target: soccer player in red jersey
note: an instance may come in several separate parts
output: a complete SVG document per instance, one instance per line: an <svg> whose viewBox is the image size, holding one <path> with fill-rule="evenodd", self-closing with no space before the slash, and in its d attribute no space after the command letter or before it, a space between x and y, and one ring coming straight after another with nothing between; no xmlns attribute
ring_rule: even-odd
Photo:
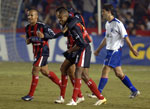
<svg viewBox="0 0 150 109"><path fill-rule="evenodd" d="M60 104L64 103L65 94L68 81L68 74L69 76L72 84L74 87L75 79L74 75L75 69L75 64L72 64L72 65L68 67L66 63L69 61L72 62L72 58L67 59L67 57L62 64L60 69L61 71L61 82L62 80L61 89L60 96L56 101L55 99L55 103L59 103ZM72 48L75 44L75 42L73 38L71 36L69 32L67 32L63 35L66 37L67 37L67 47L68 49ZM84 101L84 97L79 89L78 100L77 98L77 103L83 102ZM57 9L56 12L56 16L60 15L59 14L59 10L63 8L64 10L65 8L63 7L61 7ZM71 21L71 24L72 26L75 21L76 23L76 18L72 23ZM74 17L74 16L72 12L70 16ZM64 25L61 25L60 23L60 25L62 29Z"/></svg>
<svg viewBox="0 0 150 109"><path fill-rule="evenodd" d="M26 27L25 29L26 35L26 43L29 44L31 43L33 47L34 59L32 71L32 80L30 90L28 94L25 96L21 98L26 101L31 101L33 98L34 93L37 85L38 84L39 76L39 72L43 73L42 74L50 79L56 84L60 87L61 83L61 80L56 76L54 72L48 70L48 64L47 60L49 56L49 50L48 39L51 39L55 37L55 33L51 30L51 28L43 23L39 22L38 21L38 12L35 10L33 9L29 11L28 15L28 19L29 23ZM43 38L40 38L41 37Z"/></svg>
<svg viewBox="0 0 150 109"><path fill-rule="evenodd" d="M73 58L71 64L71 61L68 61L64 64L66 64L66 68L72 65L73 63L76 64L75 75L75 83L72 98L72 100L68 103L65 105L77 105L76 100L77 100L77 96L79 92L81 85L81 76L83 76L83 78L82 78L84 81L88 86L92 92L96 95L99 100L94 104L97 105L105 104L106 100L101 94L97 88L96 84L95 83L88 75L88 70L90 66L91 52L91 48L89 42L90 44L91 40L84 26L79 22L78 22L73 26L69 26L69 23L73 20L69 15L68 11L66 9L62 9L60 10L59 11L59 15L57 17L59 21L62 25L67 25L67 28L63 30L63 33L67 32L66 31L70 32L70 33L72 37L75 41L75 46L74 46L65 52L64 55L66 58L67 59Z"/></svg>

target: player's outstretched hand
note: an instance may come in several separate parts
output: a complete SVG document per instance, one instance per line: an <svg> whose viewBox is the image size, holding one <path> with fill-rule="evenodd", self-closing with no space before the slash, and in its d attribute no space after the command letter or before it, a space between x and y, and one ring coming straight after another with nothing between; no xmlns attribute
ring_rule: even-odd
<svg viewBox="0 0 150 109"><path fill-rule="evenodd" d="M44 38L44 34L40 31L38 31L36 32L37 36L37 37L42 38Z"/></svg>
<svg viewBox="0 0 150 109"><path fill-rule="evenodd" d="M98 56L99 53L97 49L95 52L94 50L94 55L97 56Z"/></svg>
<svg viewBox="0 0 150 109"><path fill-rule="evenodd" d="M138 57L139 53L137 50L133 49L132 52L136 57L137 55Z"/></svg>
<svg viewBox="0 0 150 109"><path fill-rule="evenodd" d="M31 44L30 39L26 39L26 44L30 44L30 42Z"/></svg>

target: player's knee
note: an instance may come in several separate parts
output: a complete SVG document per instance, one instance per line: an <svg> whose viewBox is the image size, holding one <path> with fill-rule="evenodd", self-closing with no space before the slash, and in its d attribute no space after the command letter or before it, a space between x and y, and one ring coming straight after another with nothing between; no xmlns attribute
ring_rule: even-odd
<svg viewBox="0 0 150 109"><path fill-rule="evenodd" d="M61 65L60 70L63 74L65 71L64 67L62 66Z"/></svg>
<svg viewBox="0 0 150 109"><path fill-rule="evenodd" d="M40 69L42 70L40 70L43 75L47 76L48 75L47 71L43 68Z"/></svg>
<svg viewBox="0 0 150 109"><path fill-rule="evenodd" d="M81 78L86 82L88 82L89 78L89 76L87 75L82 75Z"/></svg>
<svg viewBox="0 0 150 109"><path fill-rule="evenodd" d="M118 78L122 78L122 74L118 73L115 73Z"/></svg>
<svg viewBox="0 0 150 109"><path fill-rule="evenodd" d="M37 76L39 72L40 71L35 68L33 68L32 71L32 75L33 75Z"/></svg>
<svg viewBox="0 0 150 109"><path fill-rule="evenodd" d="M32 72L32 75L37 76L38 76L39 73L37 72Z"/></svg>

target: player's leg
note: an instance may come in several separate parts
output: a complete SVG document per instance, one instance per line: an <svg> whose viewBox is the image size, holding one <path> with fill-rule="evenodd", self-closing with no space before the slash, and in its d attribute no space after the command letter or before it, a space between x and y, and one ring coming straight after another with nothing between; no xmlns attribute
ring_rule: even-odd
<svg viewBox="0 0 150 109"><path fill-rule="evenodd" d="M76 100L77 102L77 96L78 96L81 85L81 76L84 69L85 68L80 67L76 67L75 74L75 80L73 92L71 101L65 105L77 105Z"/></svg>
<svg viewBox="0 0 150 109"><path fill-rule="evenodd" d="M111 67L110 67L106 65L104 65L102 71L101 78L99 82L98 89L101 93L102 93L102 92L104 88L107 83L108 79L108 75L110 71Z"/></svg>
<svg viewBox="0 0 150 109"><path fill-rule="evenodd" d="M49 72L48 65L47 63L46 65L41 67L41 70L40 70L43 75L47 77L51 80L57 85L60 87L61 83L61 81L54 72L50 71Z"/></svg>
<svg viewBox="0 0 150 109"><path fill-rule="evenodd" d="M127 75L124 74L122 70L121 66L120 66L113 68L113 69L117 77L121 79L120 80L124 83L123 84L128 87L131 91L132 92L130 96L130 98L133 98L140 94L140 92L135 88L130 80Z"/></svg>
<svg viewBox="0 0 150 109"><path fill-rule="evenodd" d="M48 57L46 56L42 56L41 59L40 63L41 69L40 70L43 75L46 76L50 79L56 84L60 87L61 82L59 78L58 78L54 72L50 71L49 72L48 65L48 61L47 63Z"/></svg>
<svg viewBox="0 0 150 109"><path fill-rule="evenodd" d="M106 102L106 99L102 96L95 83L92 79L92 78L89 77L88 72L88 68L84 68L84 70L82 74L84 79L83 78L84 81L88 86L93 93L95 96L96 94L96 96L99 100L94 104L96 105L100 105Z"/></svg>
<svg viewBox="0 0 150 109"><path fill-rule="evenodd" d="M64 103L65 94L68 80L68 76L67 71L72 64L71 65L70 61L66 59L66 61L65 59L61 66L60 71L61 69L61 87L60 96L56 101L55 99L55 103L60 103L58 104L63 103Z"/></svg>
<svg viewBox="0 0 150 109"><path fill-rule="evenodd" d="M40 57L38 58L36 58L38 59L34 62L32 70L32 80L30 90L27 96L22 97L23 100L27 101L31 101L33 98L34 93L37 85L38 84L39 76L40 75L38 75L41 68L39 66L39 64L38 64L41 59Z"/></svg>
<svg viewBox="0 0 150 109"><path fill-rule="evenodd" d="M106 101L103 96L102 96L97 88L97 87L93 80L89 78L88 73L88 68L90 67L91 51L90 45L86 47L86 49L81 52L81 55L80 53L77 59L78 59L78 60L76 64L75 79L75 83L74 87L73 94L71 102L70 102L66 105L76 105L76 101L77 95L79 92L81 85L81 76L85 75L84 76L83 78L86 83L93 92L93 93L97 95L100 100L98 104L97 102L96 105L99 105L105 102L106 102Z"/></svg>
<svg viewBox="0 0 150 109"><path fill-rule="evenodd" d="M101 77L99 82L98 89L100 92L101 94L104 88L107 83L108 79L108 75L110 71L111 68L109 66L105 65L104 65L102 69L102 72ZM93 98L98 98L93 94L89 94L88 97Z"/></svg>
<svg viewBox="0 0 150 109"><path fill-rule="evenodd" d="M75 78L75 64L72 65L72 67L71 65L67 71L68 74L71 82L74 88ZM81 90L79 90L77 101L77 103L80 103L84 101L85 100L83 95L82 94Z"/></svg>

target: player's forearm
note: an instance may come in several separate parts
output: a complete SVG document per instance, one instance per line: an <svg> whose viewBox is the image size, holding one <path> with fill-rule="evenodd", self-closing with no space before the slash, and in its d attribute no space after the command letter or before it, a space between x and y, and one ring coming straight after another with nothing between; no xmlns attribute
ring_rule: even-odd
<svg viewBox="0 0 150 109"><path fill-rule="evenodd" d="M104 38L101 43L97 49L98 52L100 52L102 48L106 45L106 38Z"/></svg>
<svg viewBox="0 0 150 109"><path fill-rule="evenodd" d="M27 45L31 43L30 39L26 39L26 43Z"/></svg>
<svg viewBox="0 0 150 109"><path fill-rule="evenodd" d="M52 38L55 39L61 36L64 36L63 32L60 32L56 34L54 34L56 35Z"/></svg>
<svg viewBox="0 0 150 109"><path fill-rule="evenodd" d="M69 49L68 52L69 53L76 51L77 51L81 48L79 46L75 45L74 47Z"/></svg>
<svg viewBox="0 0 150 109"><path fill-rule="evenodd" d="M128 36L127 38L126 36L125 40L131 51L135 50L133 48L133 46Z"/></svg>

